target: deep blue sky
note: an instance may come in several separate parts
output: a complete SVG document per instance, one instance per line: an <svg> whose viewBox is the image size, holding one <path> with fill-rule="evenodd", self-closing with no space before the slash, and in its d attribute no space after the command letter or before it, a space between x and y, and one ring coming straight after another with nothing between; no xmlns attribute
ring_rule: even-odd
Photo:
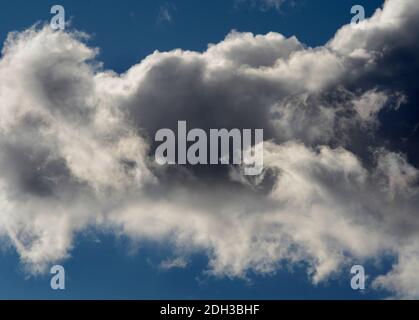
<svg viewBox="0 0 419 320"><path fill-rule="evenodd" d="M303 42L312 46L324 44L335 32L339 27L350 22L350 8L355 4L362 4L369 16L384 0L296 0L294 7L286 6L279 13L275 10L262 11L250 4L253 0L246 0L240 5L235 4L235 0L214 0L208 1L180 0L171 2L159 0L95 0L37 1L16 0L2 2L0 13L0 38L2 43L9 31L25 29L38 21L49 21L51 5L60 4L65 7L67 19L71 19L73 27L93 35L91 44L101 48L101 59L107 67L119 72L124 71L155 50L165 51L177 48L202 51L206 49L208 43L214 43L223 40L227 33L234 29L261 34L271 31L279 32L287 36L295 35ZM159 9L170 4L173 22L158 23Z"/></svg>
<svg viewBox="0 0 419 320"><path fill-rule="evenodd" d="M2 43L9 32L22 30L40 21L48 21L51 16L49 12L52 5L59 4L65 6L67 18L72 18L72 28L92 34L90 44L101 49L100 59L107 67L121 73L155 50L165 51L177 48L202 51L206 49L207 44L221 41L231 29L256 33L279 32L287 36L295 35L303 42L311 46L321 45L329 39L340 26L351 21L350 8L355 4L363 4L369 16L381 4L383 0L296 0L297 6L284 6L281 12L274 10L263 11L251 6L250 1L237 6L233 0L182 0L176 1L134 0L101 0L37 1L15 0L2 3L0 9L0 39ZM132 255L128 241L91 231L78 237L71 258L62 264L66 269L66 290L61 292L51 291L49 284L49 275L30 279L21 269L17 255L13 250L4 250L0 255L0 299L16 298L59 299L63 298L80 299L90 298L159 299L316 299L360 299L383 298L384 294L368 290L361 294L350 289L350 271L345 269L338 280L332 280L317 287L311 286L303 266L292 273L280 270L277 275L263 277L249 275L250 281L212 278L203 273L207 266L206 256L198 255L191 257L189 266L181 270L162 271L158 267L159 263L171 255L170 248L145 243ZM172 22L158 22L160 7L168 5L171 9ZM387 262L380 265L372 264L366 268L370 274L386 270Z"/></svg>

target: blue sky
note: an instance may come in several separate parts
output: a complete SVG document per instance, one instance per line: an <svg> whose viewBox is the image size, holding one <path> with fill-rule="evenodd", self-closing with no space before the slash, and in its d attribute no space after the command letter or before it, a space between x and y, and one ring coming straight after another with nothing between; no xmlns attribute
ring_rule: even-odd
<svg viewBox="0 0 419 320"><path fill-rule="evenodd" d="M33 277L27 275L19 264L19 258L12 248L2 250L0 264L0 299L24 298L47 299L84 299L95 298L113 299L337 299L374 299L386 297L384 292L368 290L361 293L350 289L350 275L349 270L337 279L332 279L317 286L313 286L303 265L289 273L286 266L275 274L264 276L249 274L247 280L214 277L206 274L207 259L204 253L190 256L188 266L182 269L162 270L158 265L171 254L172 248L154 243L142 243L135 249L128 239L93 231L76 236L76 244L71 252L71 258L64 262L67 280L65 291L51 291L49 284L49 275ZM92 35L89 44L101 49L98 60L102 61L107 69L122 73L155 50L165 51L177 48L200 51L204 51L209 43L220 42L232 29L262 34L273 31L289 36L295 35L301 41L310 46L322 45L333 36L337 29L351 20L350 9L354 4L362 4L369 15L384 2L377 0L307 0L295 1L295 6L284 5L280 11L273 9L262 10L248 2L238 4L231 0L193 1L162 1L142 0L124 1L97 0L75 1L60 1L65 8L67 17L71 19L71 27ZM49 9L57 1L31 1L15 0L2 3L0 13L0 38L3 43L8 32L23 30L39 21L44 22L50 19ZM382 273L389 270L389 263L384 258L381 263L373 262L367 266L368 274ZM160 11L168 7L172 21L159 19Z"/></svg>
<svg viewBox="0 0 419 320"><path fill-rule="evenodd" d="M232 30L262 34L274 31L281 33L288 37L294 35L301 41L311 46L322 45L331 38L338 28L351 20L350 8L356 4L362 4L369 16L384 2L380 0L358 1L350 0L332 1L322 0L314 1L306 0L296 1L294 6L284 5L280 12L274 9L260 10L254 5L250 5L251 1L240 3L233 0L195 1L186 0L173 2L146 0L137 1L133 0L115 1L109 0L99 1L90 0L86 1L60 1L66 10L67 19L71 19L73 28L92 34L91 45L101 48L100 60L104 62L105 66L121 73L155 50L165 51L177 48L201 51L207 48L208 43L218 43ZM3 41L9 31L16 30L23 30L39 21L50 21L49 9L57 2L51 1L42 1L32 2L18 0L2 4L2 18L0 22L0 36ZM173 21L159 21L160 9L168 7Z"/></svg>
<svg viewBox="0 0 419 320"><path fill-rule="evenodd" d="M247 279L229 279L211 276L205 273L208 261L205 255L197 254L192 256L187 267L183 269L162 270L159 266L162 260L171 255L171 248L148 243L143 244L132 252L132 244L126 239L94 235L96 237L82 236L77 239L78 245L72 253L72 257L63 264L66 271L66 290L52 291L49 285L50 275L30 277L18 266L18 257L11 251L2 254L2 262L0 268L0 280L2 284L0 292L0 299L170 299L245 299L265 299L270 300L281 299L353 299L357 300L374 299L381 299L387 296L385 292L379 292L375 290L355 291L350 288L351 273L349 269L341 275L317 286L313 286L308 277L304 266L294 267L292 272L285 266L283 270L274 275L261 276L250 273ZM388 265L384 259L379 265L375 262L364 266L370 275L388 270Z"/></svg>

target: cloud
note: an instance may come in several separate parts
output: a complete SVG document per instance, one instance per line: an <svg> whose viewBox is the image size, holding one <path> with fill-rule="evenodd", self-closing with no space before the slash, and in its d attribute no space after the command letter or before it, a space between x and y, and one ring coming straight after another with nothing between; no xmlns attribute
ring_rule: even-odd
<svg viewBox="0 0 419 320"><path fill-rule="evenodd" d="M160 267L160 268L164 270L177 269L182 269L186 267L187 266L187 262L184 258L180 257L178 258L165 260L161 262Z"/></svg>
<svg viewBox="0 0 419 320"><path fill-rule="evenodd" d="M173 22L173 14L172 12L177 9L176 8L174 5L174 4L168 2L161 6L160 5L159 15L158 13L157 22L159 24L165 23L169 23Z"/></svg>
<svg viewBox="0 0 419 320"><path fill-rule="evenodd" d="M264 6L266 6L268 8L272 7L278 10L279 10L284 3L286 1L282 0L262 0Z"/></svg>
<svg viewBox="0 0 419 320"><path fill-rule="evenodd" d="M377 289L384 289L393 293L393 298L398 299L416 299L419 295L418 287L417 272L419 265L419 253L417 244L413 244L402 249L400 253L399 252L398 262L389 274L381 276L375 279L373 286Z"/></svg>
<svg viewBox="0 0 419 320"><path fill-rule="evenodd" d="M249 3L253 6L257 6L262 10L264 10L275 9L279 11L284 5L284 4L288 2L292 5L294 4L294 1L284 0L235 0L236 4L240 4L248 2Z"/></svg>
<svg viewBox="0 0 419 320"><path fill-rule="evenodd" d="M416 297L419 278L412 270L419 260L417 209L419 203L417 133L417 92L415 86L419 63L416 31L419 6L415 0L387 0L383 9L378 10L372 18L355 27L343 26L325 46L309 48L293 37L288 39L277 33L262 35L234 32L202 53L177 49L169 52L155 52L121 75L105 69L96 60L97 50L85 45L85 35L75 32L55 32L46 27L10 34L4 46L0 63L0 236L16 249L29 272L44 272L50 264L70 257L76 234L93 227L128 236L134 241L152 240L170 245L185 258L195 252L205 252L209 258L208 271L216 276L245 277L249 270L270 275L283 267L304 263L314 284L324 281L350 264L358 264L392 254L397 260L390 273L378 276L375 287L389 290L399 297ZM257 178L244 177L242 168L219 166L183 166L161 167L154 162L154 134L161 128L176 129L178 120L186 120L190 128L265 129L265 171Z"/></svg>

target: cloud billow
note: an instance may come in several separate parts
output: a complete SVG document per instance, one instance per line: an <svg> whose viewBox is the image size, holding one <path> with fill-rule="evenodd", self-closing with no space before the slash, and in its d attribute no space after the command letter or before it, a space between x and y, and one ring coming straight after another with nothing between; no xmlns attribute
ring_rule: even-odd
<svg viewBox="0 0 419 320"><path fill-rule="evenodd" d="M390 253L397 258L392 270L374 280L374 287L390 290L397 297L419 297L419 278L415 270L419 260L418 183L419 174L417 93L415 78L419 70L418 40L415 32L419 19L419 5L416 0L389 1L369 19L356 26L343 26L325 46L313 48L274 32L263 35L232 32L220 43L210 45L204 53L178 50L153 53L122 75L102 68L96 60L97 50L87 46L80 32L53 32L48 26L10 34L4 46L0 63L0 233L4 241L14 246L30 272L43 272L49 264L70 257L74 235L93 226L126 235L135 241L149 240L168 243L185 256L196 251L207 252L210 271L216 276L245 277L249 270L261 273L273 273L284 265L305 262L313 283L324 281L347 265L380 258ZM246 177L239 166L181 166L161 167L154 162L154 134L161 128L176 128L178 121L186 121L191 128L264 129L265 172L257 178Z"/></svg>

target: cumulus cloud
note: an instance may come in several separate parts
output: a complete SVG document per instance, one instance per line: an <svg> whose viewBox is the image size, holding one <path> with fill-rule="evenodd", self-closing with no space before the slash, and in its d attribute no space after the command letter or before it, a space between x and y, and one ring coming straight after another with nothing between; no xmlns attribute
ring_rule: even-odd
<svg viewBox="0 0 419 320"><path fill-rule="evenodd" d="M390 254L397 258L392 270L374 280L375 287L389 290L398 297L418 297L419 278L414 271L419 259L417 207L419 203L417 133L417 93L415 81L419 65L416 30L419 13L419 6L416 0L387 0L383 8L358 26L343 26L325 46L309 48L297 40L273 32L265 35L232 32L220 43L210 45L204 53L178 50L153 53L122 75L105 69L96 60L97 49L87 46L84 34L73 32L56 32L47 27L30 29L20 33L11 33L4 45L0 62L0 235L16 249L29 272L43 272L49 264L69 257L77 234L92 226L128 236L135 241L151 240L169 244L184 256L203 250L209 257L209 272L217 276L246 277L249 270L261 273L273 273L284 266L304 263L314 284L324 281L350 263L360 263ZM161 128L176 129L179 120L186 120L189 128L265 129L264 147L265 169L260 177L246 177L239 166L182 166L160 167L154 161L154 134ZM166 266L180 266L179 261L167 261Z"/></svg>

